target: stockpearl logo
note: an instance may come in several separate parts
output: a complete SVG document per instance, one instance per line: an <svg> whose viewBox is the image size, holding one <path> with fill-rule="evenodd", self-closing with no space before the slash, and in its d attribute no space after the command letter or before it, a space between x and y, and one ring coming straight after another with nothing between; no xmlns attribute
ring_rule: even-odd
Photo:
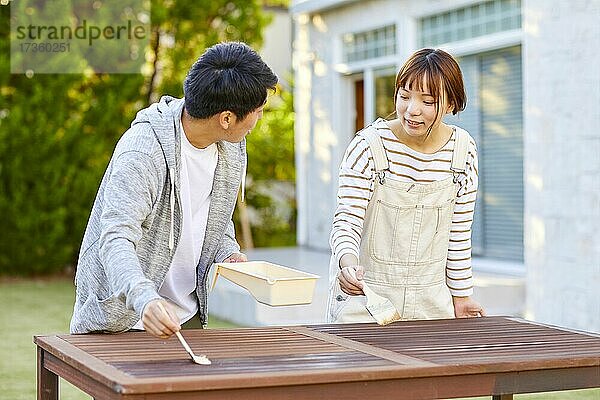
<svg viewBox="0 0 600 400"><path fill-rule="evenodd" d="M41 73L140 73L145 61L143 55L149 42L150 30L150 2L141 0L52 0L46 1L21 0L10 2L11 12L11 72L29 75Z"/></svg>

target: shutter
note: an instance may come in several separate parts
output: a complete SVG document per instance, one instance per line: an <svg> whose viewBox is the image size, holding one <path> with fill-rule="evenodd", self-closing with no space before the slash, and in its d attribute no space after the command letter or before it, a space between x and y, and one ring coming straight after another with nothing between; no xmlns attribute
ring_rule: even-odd
<svg viewBox="0 0 600 400"><path fill-rule="evenodd" d="M521 51L520 45L507 49L486 53L480 55L481 71L480 81L481 119L480 176L483 183L484 256L519 261L523 261L523 157Z"/></svg>
<svg viewBox="0 0 600 400"><path fill-rule="evenodd" d="M481 157L480 128L481 124L480 103L479 95L478 91L479 87L479 61L477 56L466 56L458 59L463 75L467 99L467 104L465 110L456 115L447 115L444 122L458 126L466 130L474 139L477 145L479 159ZM484 241L482 207L482 181L480 183L475 209L474 218L472 226L472 253L476 255L483 255ZM482 170L480 165L479 171ZM479 161L481 166L481 159Z"/></svg>
<svg viewBox="0 0 600 400"><path fill-rule="evenodd" d="M506 49L458 58L462 70L467 94L467 108L456 116L447 116L444 121L465 128L477 142L479 161L479 187L472 231L472 246L474 255L517 261L523 261L523 157L522 112L521 47L517 46Z"/></svg>

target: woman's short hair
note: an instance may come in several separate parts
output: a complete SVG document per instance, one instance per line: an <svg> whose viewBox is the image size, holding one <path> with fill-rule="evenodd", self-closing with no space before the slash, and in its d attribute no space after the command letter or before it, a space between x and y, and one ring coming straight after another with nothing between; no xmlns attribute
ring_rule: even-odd
<svg viewBox="0 0 600 400"><path fill-rule="evenodd" d="M394 97L394 105L400 88L407 88L415 90L423 91L423 87L426 83L429 92L437 101L445 94L447 97L447 104L452 105L452 113L456 114L466 108L466 96L462 74L459 66L456 60L449 54L443 50L426 48L416 51L405 63L399 71L396 77Z"/></svg>
<svg viewBox="0 0 600 400"><path fill-rule="evenodd" d="M278 78L257 53L246 44L239 42L223 42L208 48L191 67L183 84L185 107L189 115L195 118L207 118L224 111L232 111L238 119L243 119L250 113L264 104L269 90L275 90Z"/></svg>

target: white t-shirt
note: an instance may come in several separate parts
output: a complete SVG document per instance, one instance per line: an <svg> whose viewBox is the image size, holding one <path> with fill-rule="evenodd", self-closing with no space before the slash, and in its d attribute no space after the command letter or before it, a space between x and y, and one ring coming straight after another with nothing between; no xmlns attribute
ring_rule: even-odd
<svg viewBox="0 0 600 400"><path fill-rule="evenodd" d="M159 292L162 297L169 301L176 310L181 324L192 318L198 312L198 305L195 293L197 278L196 270L200 257L204 239L207 222L214 176L218 158L218 151L215 142L204 149L194 147L187 138L180 121L181 142L180 198L182 211L182 222L181 235L169 270ZM144 329L141 320L132 328L137 329Z"/></svg>

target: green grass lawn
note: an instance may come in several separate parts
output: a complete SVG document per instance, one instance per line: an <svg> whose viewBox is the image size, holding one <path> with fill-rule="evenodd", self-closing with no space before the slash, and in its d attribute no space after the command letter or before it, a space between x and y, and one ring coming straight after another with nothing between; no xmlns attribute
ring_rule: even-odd
<svg viewBox="0 0 600 400"><path fill-rule="evenodd" d="M0 282L0 399L13 400L28 400L36 398L36 351L33 342L33 335L68 333L71 314L74 301L74 288L72 280L62 280ZM90 397L65 381L60 379L60 400L89 400ZM235 326L226 322L210 319L208 328L230 328Z"/></svg>
<svg viewBox="0 0 600 400"><path fill-rule="evenodd" d="M71 280L61 280L0 282L0 398L10 400L27 400L36 398L36 354L32 339L33 335L67 333L74 299L74 288ZM532 399L600 400L600 389L522 395L516 395L515 399ZM61 379L60 384L61 400L87 400L91 398ZM210 319L208 328L229 328L234 326L226 322Z"/></svg>

